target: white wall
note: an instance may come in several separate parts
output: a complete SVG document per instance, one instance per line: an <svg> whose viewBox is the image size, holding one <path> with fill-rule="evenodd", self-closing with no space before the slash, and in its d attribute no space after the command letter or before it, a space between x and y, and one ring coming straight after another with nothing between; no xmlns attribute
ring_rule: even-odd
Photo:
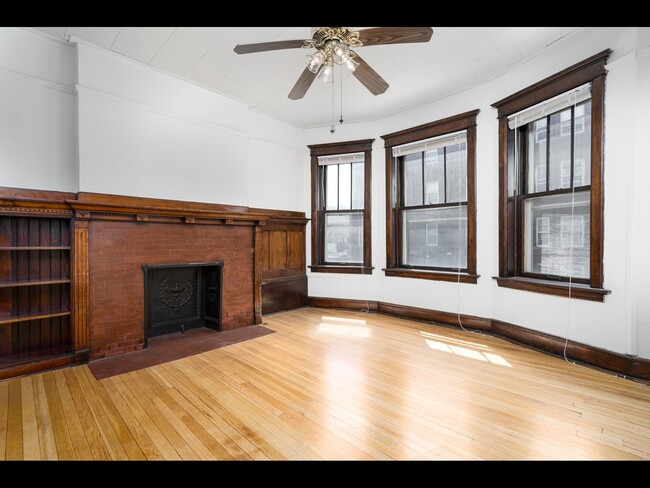
<svg viewBox="0 0 650 488"><path fill-rule="evenodd" d="M633 52L647 46L647 30L630 28L589 28L558 42L545 52L515 67L503 75L474 88L420 107L372 122L340 125L331 137L327 127L306 130L306 144L312 144L374 137L373 156L372 241L374 273L370 276L309 273L309 295L314 296L367 299L494 318L617 352L650 356L650 315L647 274L642 279L636 266L648 266L646 253L640 251L636 260L631 259L631 250L636 246L628 235L632 227L648 220L647 196L639 193L637 213L630 213L630 191L641 171L648 171L640 147L646 126L637 132L638 144L630 128L631 114L637 114L637 120L644 116L641 101L650 95L647 61L638 60ZM495 110L489 104L607 48L612 48L606 91L605 224L604 261L605 287L613 292L601 303L576 300L498 287L492 277L498 275L498 126ZM477 260L480 277L477 284L460 284L384 276L385 258L385 166L382 135L477 108L481 110L477 119ZM645 242L650 245L648 229L641 229ZM311 208L307 195L304 201L305 211ZM302 184L310 185L307 174Z"/></svg>
<svg viewBox="0 0 650 488"><path fill-rule="evenodd" d="M79 73L78 87L79 121L80 190L85 191L292 210L302 210L302 157L306 151L301 145L301 131L293 126L250 112L246 105L211 91L101 49L78 42Z"/></svg>
<svg viewBox="0 0 650 488"><path fill-rule="evenodd" d="M18 28L0 28L0 186L66 191L78 191L76 122L76 98L74 92L76 69L74 48Z"/></svg>

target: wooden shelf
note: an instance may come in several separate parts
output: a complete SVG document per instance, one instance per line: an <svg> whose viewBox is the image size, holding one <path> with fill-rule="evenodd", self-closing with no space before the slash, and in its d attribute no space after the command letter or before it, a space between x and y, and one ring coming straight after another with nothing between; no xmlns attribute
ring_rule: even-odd
<svg viewBox="0 0 650 488"><path fill-rule="evenodd" d="M74 363L74 355L68 346L64 346L41 352L32 353L16 354L0 357L0 380L16 376L64 366Z"/></svg>
<svg viewBox="0 0 650 488"><path fill-rule="evenodd" d="M58 284L65 284L70 283L70 278L61 278L63 279L43 280L36 280L14 281L0 281L0 288L9 288L31 286L36 286Z"/></svg>
<svg viewBox="0 0 650 488"><path fill-rule="evenodd" d="M72 248L69 246L0 246L0 251L32 251L53 250L69 250Z"/></svg>
<svg viewBox="0 0 650 488"><path fill-rule="evenodd" d="M0 318L0 325L4 325L21 322L27 321L58 317L66 316L71 315L71 311L67 310L68 311L62 311L49 313L45 314L33 315L13 316L5 317Z"/></svg>

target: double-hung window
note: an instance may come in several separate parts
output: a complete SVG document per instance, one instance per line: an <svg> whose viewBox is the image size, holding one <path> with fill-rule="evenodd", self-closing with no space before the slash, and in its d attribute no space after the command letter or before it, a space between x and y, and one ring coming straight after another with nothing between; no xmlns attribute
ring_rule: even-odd
<svg viewBox="0 0 650 488"><path fill-rule="evenodd" d="M387 260L386 275L446 281L462 281L466 283L476 283L475 194L475 150L476 118L477 110L383 136L386 148L387 206Z"/></svg>
<svg viewBox="0 0 650 488"><path fill-rule="evenodd" d="M363 140L310 146L312 158L312 262L310 268L312 272L371 273L370 234L370 163L372 140Z"/></svg>
<svg viewBox="0 0 650 488"><path fill-rule="evenodd" d="M609 292L603 289L602 253L603 231L603 150L605 63L610 51L604 51L494 104L498 110L500 123L499 136L500 173L499 178L499 286L599 301Z"/></svg>

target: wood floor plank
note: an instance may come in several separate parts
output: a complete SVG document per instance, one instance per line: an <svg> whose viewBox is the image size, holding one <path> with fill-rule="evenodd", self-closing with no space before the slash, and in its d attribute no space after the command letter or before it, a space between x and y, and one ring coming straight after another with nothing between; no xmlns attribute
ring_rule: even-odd
<svg viewBox="0 0 650 488"><path fill-rule="evenodd" d="M114 381L109 378L102 382L106 391L115 407L117 412L124 421L143 454L147 460L163 460L164 458L151 439L149 435L120 393L116 387Z"/></svg>
<svg viewBox="0 0 650 488"><path fill-rule="evenodd" d="M75 460L92 460L94 457L79 415L77 406L74 401L66 379L64 370L56 370L54 374L57 389L63 410L66 424L72 444Z"/></svg>
<svg viewBox="0 0 650 488"><path fill-rule="evenodd" d="M126 451L126 446L122 445L121 440L115 431L105 411L93 385L98 383L92 375L88 375L86 366L74 368L75 375L80 386L99 433L107 450L110 459L115 460L128 460L129 457ZM97 388L101 388L100 384Z"/></svg>
<svg viewBox="0 0 650 488"><path fill-rule="evenodd" d="M68 431L67 423L65 419L65 414L60 400L59 393L54 375L54 372L43 373L43 378L48 405L50 413L51 423L57 449L58 460L74 460L74 453L71 440Z"/></svg>
<svg viewBox="0 0 650 488"><path fill-rule="evenodd" d="M111 379L118 393L124 398L128 408L132 411L137 420L148 434L151 440L161 454L163 459L168 460L181 460L180 456L164 435L142 407L126 384L123 377L118 376Z"/></svg>
<svg viewBox="0 0 650 488"><path fill-rule="evenodd" d="M58 456L55 436L52 424L52 417L47 398L44 379L44 373L33 377L34 395L36 407L39 442L41 450L41 459L46 460L57 460Z"/></svg>
<svg viewBox="0 0 650 488"><path fill-rule="evenodd" d="M34 393L32 385L32 377L24 377L20 379L21 384L22 402L23 448L23 458L26 460L41 460L41 454L36 413Z"/></svg>
<svg viewBox="0 0 650 488"><path fill-rule="evenodd" d="M86 365L0 382L0 459L421 459L621 459L650 459L650 385L634 382L533 351L491 336L376 314L306 308L264 316L265 326L276 333L97 382Z"/></svg>
<svg viewBox="0 0 650 488"><path fill-rule="evenodd" d="M70 395L74 402L74 407L90 450L93 460L104 460L115 459L110 454L106 443L98 425L93 415L92 410L86 398L82 388L75 373L75 368L71 368L62 370ZM75 445L77 439L75 436Z"/></svg>
<svg viewBox="0 0 650 488"><path fill-rule="evenodd" d="M6 451L7 441L7 428L9 405L8 407L9 393L9 381L0 381L0 460L5 460L7 455Z"/></svg>
<svg viewBox="0 0 650 488"><path fill-rule="evenodd" d="M23 450L23 436L22 402L21 381L18 379L9 381L8 387L9 389L8 400L8 411L6 451L6 460L20 460L24 459Z"/></svg>

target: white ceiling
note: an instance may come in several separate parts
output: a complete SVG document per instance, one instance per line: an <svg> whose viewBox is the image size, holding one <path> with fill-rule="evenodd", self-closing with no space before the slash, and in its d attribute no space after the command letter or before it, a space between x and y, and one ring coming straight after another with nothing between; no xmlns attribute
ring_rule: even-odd
<svg viewBox="0 0 650 488"><path fill-rule="evenodd" d="M240 55L233 53L234 45L288 39L306 39L311 37L311 27L37 27L39 31L66 41L73 36L196 83L248 104L253 110L301 127L328 125L331 119L332 87L316 79L303 99L294 101L286 97L306 65L304 57L314 50L295 49ZM578 28L542 27L433 27L433 36L428 43L360 47L357 52L391 85L384 94L375 97L352 76L343 75L343 116L346 122L379 118L441 98L497 76L523 60L535 55L557 40L574 32ZM336 120L340 110L338 79L335 88Z"/></svg>

